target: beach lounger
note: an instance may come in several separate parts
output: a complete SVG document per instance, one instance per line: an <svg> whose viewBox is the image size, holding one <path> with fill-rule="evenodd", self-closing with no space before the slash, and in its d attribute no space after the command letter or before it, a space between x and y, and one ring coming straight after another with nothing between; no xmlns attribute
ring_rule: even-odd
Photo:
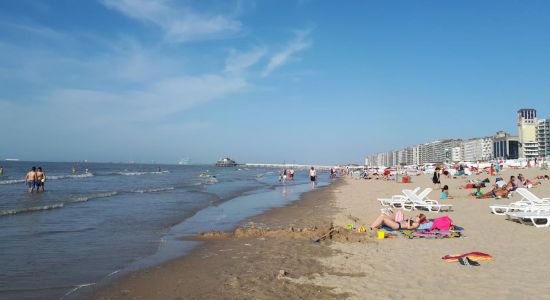
<svg viewBox="0 0 550 300"><path fill-rule="evenodd" d="M517 219L520 223L525 224L532 223L536 228L548 227L550 226L550 211L546 211L538 210L540 211L518 212L510 212L505 214L511 219ZM544 221L544 223L540 223L540 221Z"/></svg>
<svg viewBox="0 0 550 300"><path fill-rule="evenodd" d="M433 212L448 211L452 210L453 205L447 204L441 204L436 200L431 200L426 197L422 199L418 197L419 196L409 191L404 191L405 195L408 197L409 201L403 204L403 209L408 210L418 209L422 209L427 210Z"/></svg>
<svg viewBox="0 0 550 300"><path fill-rule="evenodd" d="M519 188L515 191L523 198L518 201L511 203L507 205L493 205L489 206L493 214L498 215L505 215L506 213L513 212L529 211L544 210L548 207L550 207L550 198L540 198L524 188Z"/></svg>
<svg viewBox="0 0 550 300"><path fill-rule="evenodd" d="M404 193L400 195L394 195L390 198L380 198L376 199L380 202L381 205L386 206L392 206L392 203L403 202L407 199L407 198ZM413 190L411 191L416 194L420 189L420 187L418 187Z"/></svg>
<svg viewBox="0 0 550 300"><path fill-rule="evenodd" d="M519 188L515 190L522 198L522 199L518 201L525 202L526 202L533 205L550 205L550 198L540 198L527 189L525 188Z"/></svg>

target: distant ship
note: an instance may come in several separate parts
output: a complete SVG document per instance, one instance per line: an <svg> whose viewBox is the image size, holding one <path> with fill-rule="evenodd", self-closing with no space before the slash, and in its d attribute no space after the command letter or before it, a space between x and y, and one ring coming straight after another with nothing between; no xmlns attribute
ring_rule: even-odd
<svg viewBox="0 0 550 300"><path fill-rule="evenodd" d="M19 159L15 158L6 158L5 161L19 161Z"/></svg>
<svg viewBox="0 0 550 300"><path fill-rule="evenodd" d="M233 160L227 157L224 158L219 160L218 160L215 165L218 167L233 167L237 166L237 163Z"/></svg>
<svg viewBox="0 0 550 300"><path fill-rule="evenodd" d="M188 157L187 157L180 159L180 161L178 163L178 165L189 165L190 163L190 158Z"/></svg>

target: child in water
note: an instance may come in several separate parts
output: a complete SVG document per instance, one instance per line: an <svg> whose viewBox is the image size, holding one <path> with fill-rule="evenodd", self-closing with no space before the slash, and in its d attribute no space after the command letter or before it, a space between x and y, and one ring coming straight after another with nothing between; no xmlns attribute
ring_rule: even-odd
<svg viewBox="0 0 550 300"><path fill-rule="evenodd" d="M441 197L440 197L442 200L447 199L453 199L453 197L449 195L449 191L448 193L449 188L448 185L444 185L443 189L442 187Z"/></svg>

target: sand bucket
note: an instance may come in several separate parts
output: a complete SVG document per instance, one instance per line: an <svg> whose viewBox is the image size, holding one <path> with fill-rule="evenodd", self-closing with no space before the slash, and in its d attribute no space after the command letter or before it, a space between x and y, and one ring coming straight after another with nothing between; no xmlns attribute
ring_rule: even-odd
<svg viewBox="0 0 550 300"><path fill-rule="evenodd" d="M379 230L378 232L377 230L377 238L380 239L384 239L385 237L385 232L383 230Z"/></svg>

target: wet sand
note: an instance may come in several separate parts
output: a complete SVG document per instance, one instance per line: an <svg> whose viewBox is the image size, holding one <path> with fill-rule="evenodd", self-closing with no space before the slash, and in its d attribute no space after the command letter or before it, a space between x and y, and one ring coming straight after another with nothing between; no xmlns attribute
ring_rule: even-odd
<svg viewBox="0 0 550 300"><path fill-rule="evenodd" d="M329 257L333 252L325 239L317 243L312 242L330 231L332 218L336 211L333 206L334 192L343 183L335 183L327 187L321 188L304 194L301 199L284 207L274 209L246 221L236 234L211 233L204 236L183 238L205 240L204 244L193 250L190 254L159 266L134 273L114 281L92 292L91 299L268 299L279 298L302 299L338 299L347 297L347 293L335 293L329 288L314 285L293 282L294 279L330 272L329 268L322 265L318 258ZM346 274L352 277L356 274Z"/></svg>

